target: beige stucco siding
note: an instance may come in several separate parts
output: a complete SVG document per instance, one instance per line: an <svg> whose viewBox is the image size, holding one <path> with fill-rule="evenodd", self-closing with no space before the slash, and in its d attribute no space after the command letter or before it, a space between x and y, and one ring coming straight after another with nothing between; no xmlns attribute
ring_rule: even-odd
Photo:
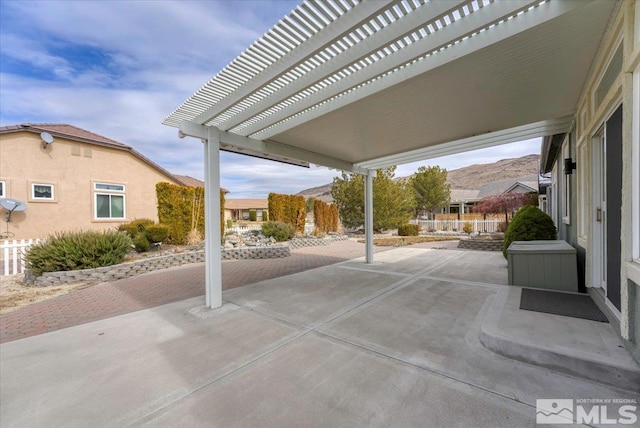
<svg viewBox="0 0 640 428"><path fill-rule="evenodd" d="M9 228L15 239L40 238L57 231L113 228L125 221L143 217L157 220L157 208L155 190L156 183L163 181L180 184L128 151L68 140L56 136L55 142L45 149L38 134L30 132L17 132L0 135L0 181L6 181L6 197L12 198L27 202L28 208L22 213L14 213ZM96 220L94 212L95 199L93 185L95 181L125 185L125 220ZM33 183L54 184L54 201L35 201L31 196L31 187ZM0 233L7 229L3 216Z"/></svg>

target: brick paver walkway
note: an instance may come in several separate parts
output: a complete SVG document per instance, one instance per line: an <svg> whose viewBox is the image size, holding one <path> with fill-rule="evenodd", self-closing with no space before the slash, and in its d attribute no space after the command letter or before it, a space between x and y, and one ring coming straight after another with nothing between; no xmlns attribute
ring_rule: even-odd
<svg viewBox="0 0 640 428"><path fill-rule="evenodd" d="M40 302L0 316L0 344L11 341L156 306L204 295L204 281L205 271L204 264L200 263L150 273L109 283L103 283ZM323 247L315 247L293 250L290 257L275 259L222 261L223 289L228 289L336 263L364 255L364 245L351 241L339 241ZM374 247L375 252L385 251L391 247Z"/></svg>

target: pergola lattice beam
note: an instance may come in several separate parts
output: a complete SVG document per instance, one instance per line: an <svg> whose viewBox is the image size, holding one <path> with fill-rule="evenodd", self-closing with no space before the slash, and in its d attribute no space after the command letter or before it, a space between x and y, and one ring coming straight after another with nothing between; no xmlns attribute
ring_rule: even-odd
<svg viewBox="0 0 640 428"><path fill-rule="evenodd" d="M340 159L314 152L290 146L276 142L259 140L242 136L225 131L217 130L221 149L233 149L231 151L242 154L242 150L246 150L255 155L263 154L266 155L273 155L293 160L297 160L339 170L364 174L369 173L366 169ZM180 136L192 136L206 141L209 137L209 130L211 127L187 121L182 121L179 128Z"/></svg>

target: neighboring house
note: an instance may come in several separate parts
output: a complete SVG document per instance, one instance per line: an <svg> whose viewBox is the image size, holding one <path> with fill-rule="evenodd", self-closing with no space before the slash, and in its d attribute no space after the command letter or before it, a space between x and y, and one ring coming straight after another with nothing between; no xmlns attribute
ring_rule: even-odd
<svg viewBox="0 0 640 428"><path fill-rule="evenodd" d="M587 79L583 84L572 127L568 133L554 135L544 139L541 154L541 174L550 174L550 183L545 184L547 211L552 217L558 229L559 238L567 241L577 249L579 281L614 324L632 351L636 360L640 362L640 2L622 2L613 17L603 38Z"/></svg>
<svg viewBox="0 0 640 428"><path fill-rule="evenodd" d="M5 222L7 210L0 207L0 236L15 239L42 238L59 231L115 228L120 224L136 218L149 218L157 220L156 183L167 182L178 185L185 185L181 180L127 145L68 124L24 124L20 125L0 127L0 198L13 198L27 203L26 211L12 213L10 224Z"/></svg>
<svg viewBox="0 0 640 428"><path fill-rule="evenodd" d="M242 220L249 221L249 213L252 209L256 211L257 221L263 221L263 213L268 211L268 199L225 199L225 220L231 219L232 220Z"/></svg>
<svg viewBox="0 0 640 428"><path fill-rule="evenodd" d="M484 217L482 214L477 214L473 213L473 207L482 199L489 196L499 195L513 193L528 193L533 192L538 193L538 175L531 175L512 179L501 180L487 183L478 189L451 189L451 193L450 202L448 206L442 209L442 213L436 215L436 219L454 218L463 220L480 219Z"/></svg>

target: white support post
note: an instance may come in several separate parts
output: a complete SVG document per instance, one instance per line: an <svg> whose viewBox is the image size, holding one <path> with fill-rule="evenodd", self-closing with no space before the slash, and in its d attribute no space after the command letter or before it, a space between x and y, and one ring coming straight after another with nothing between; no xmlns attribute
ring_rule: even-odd
<svg viewBox="0 0 640 428"><path fill-rule="evenodd" d="M205 175L205 280L205 300L207 308L216 308L222 306L221 243L220 223L221 219L220 208L220 164L219 155L220 141L218 128L208 127L208 139L204 141Z"/></svg>
<svg viewBox="0 0 640 428"><path fill-rule="evenodd" d="M365 261L368 265L373 263L373 186L373 175L376 170L368 170L365 176L365 244L366 248L365 253Z"/></svg>

